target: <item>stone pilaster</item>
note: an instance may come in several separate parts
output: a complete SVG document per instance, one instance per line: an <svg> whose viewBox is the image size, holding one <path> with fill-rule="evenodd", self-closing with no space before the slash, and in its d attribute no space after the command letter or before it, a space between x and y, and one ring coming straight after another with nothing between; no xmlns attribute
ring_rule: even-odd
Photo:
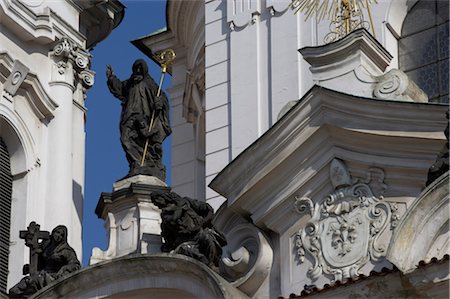
<svg viewBox="0 0 450 299"><path fill-rule="evenodd" d="M48 175L48 185L46 189L46 197L51 202L46 211L47 226L65 225L71 230L69 244L78 244L77 253L81 259L81 225L83 201L82 193L84 182L84 159L84 143L84 106L77 105L83 108L77 115L79 109L75 109L76 97L75 91L81 88L84 94L87 89L93 85L94 81L93 72L89 70L90 60L91 55L68 38L62 38L55 45L53 49L49 54L53 61L50 86L50 95L57 101L58 107L55 111L55 115L48 125L48 136L49 142L47 167ZM80 119L82 119L82 126L78 125ZM78 164L83 165L80 170Z"/></svg>

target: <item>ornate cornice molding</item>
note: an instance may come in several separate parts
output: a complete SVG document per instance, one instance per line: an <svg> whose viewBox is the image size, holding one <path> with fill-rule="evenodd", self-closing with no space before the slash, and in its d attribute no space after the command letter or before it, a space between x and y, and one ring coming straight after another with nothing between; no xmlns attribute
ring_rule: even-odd
<svg viewBox="0 0 450 299"><path fill-rule="evenodd" d="M73 38L80 42L84 42L84 36L59 16L52 9L43 10L43 13L36 13L26 5L20 1L15 1L8 0L4 1L0 1L0 20L4 19L5 20L9 19L14 20L11 24L16 24L14 29L18 31L20 37L24 40L34 40L43 44L54 42L56 36L60 34L62 30ZM9 23L0 21L1 24L8 26Z"/></svg>
<svg viewBox="0 0 450 299"><path fill-rule="evenodd" d="M345 160L356 176L375 164L391 174L386 180L390 186L385 198L402 198L407 201L417 196L425 184L427 171L446 140L442 132L446 125L445 112L449 108L435 104L375 100L347 95L321 87L315 86L271 128L259 139L243 152L216 176L209 186L215 191L227 198L229 206L250 216L257 226L262 225L281 233L298 220L294 212L285 215L291 204L290 200L295 194L302 193L313 199L318 199L329 194L326 189L331 187L327 173L328 164L335 157ZM312 186L325 186L321 188L312 188ZM272 176L278 179L267 179Z"/></svg>
<svg viewBox="0 0 450 299"><path fill-rule="evenodd" d="M10 24L14 24L11 29L16 32L19 38L26 41L32 40L42 44L49 44L53 42L62 35L67 36L79 43L85 44L87 48L91 48L108 36L111 31L119 25L124 16L124 6L117 0L106 1L90 0L74 0L60 1L75 8L79 16L75 19L80 22L69 22L52 9L52 4L44 2L37 2L32 4L25 0L16 1L10 0L0 1L0 23L8 27Z"/></svg>
<svg viewBox="0 0 450 299"><path fill-rule="evenodd" d="M15 96L9 93L13 91L15 92L21 89L24 91L25 96L29 103L31 108L35 114L40 120L49 119L53 117L53 112L58 106L54 100L48 95L38 77L35 73L31 73L25 68L15 67L18 65L22 65L18 60L14 60L7 52L0 53L0 81L5 84L5 90L9 97ZM17 81L11 89L7 90L6 82L11 80L11 84Z"/></svg>
<svg viewBox="0 0 450 299"><path fill-rule="evenodd" d="M241 1L227 1L227 22L231 30L240 29L244 28L248 26L256 23L260 21L262 15L264 15L268 12L271 17L278 17L284 14L288 9L290 5L291 1L285 1L267 0L264 6L264 1L258 0L243 0Z"/></svg>

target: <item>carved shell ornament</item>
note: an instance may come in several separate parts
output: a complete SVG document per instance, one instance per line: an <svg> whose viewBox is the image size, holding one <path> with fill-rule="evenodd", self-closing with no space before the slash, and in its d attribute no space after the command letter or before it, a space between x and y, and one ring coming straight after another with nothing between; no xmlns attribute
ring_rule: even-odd
<svg viewBox="0 0 450 299"><path fill-rule="evenodd" d="M305 256L312 258L312 266L307 272L307 276L313 281L317 280L321 275L327 274L333 276L335 281L353 278L359 275L359 270L369 262L376 263L382 260L386 254L386 245L379 241L379 237L386 229L390 229L391 215L391 207L388 203L383 201L383 197L373 193L384 193L387 187L383 182L384 174L383 170L376 168L369 169L366 181L352 180L344 162L334 158L330 166L330 175L335 191L317 203L306 197L296 197L294 207L298 213L303 214L309 211L311 218L307 223L295 236L294 243L298 260L302 264L305 260ZM372 191L373 186L381 192Z"/></svg>

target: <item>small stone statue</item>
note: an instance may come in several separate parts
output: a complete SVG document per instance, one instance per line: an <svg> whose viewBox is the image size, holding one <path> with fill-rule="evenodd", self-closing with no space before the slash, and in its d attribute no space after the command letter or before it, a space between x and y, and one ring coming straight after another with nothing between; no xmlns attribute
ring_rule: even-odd
<svg viewBox="0 0 450 299"><path fill-rule="evenodd" d="M222 249L227 243L224 235L215 229L212 223L213 215L213 209L209 204L186 197L181 197L177 194L172 192L160 192L153 195L153 203L162 210L161 214L162 222L161 226L162 236L165 241L161 249L164 252L169 252L181 254L191 257L198 260L212 268L218 267L222 253Z"/></svg>
<svg viewBox="0 0 450 299"><path fill-rule="evenodd" d="M162 143L166 137L172 133L169 121L169 106L167 96L163 93L157 98L158 88L155 82L148 73L148 67L144 60L139 59L134 62L132 69L132 75L128 80L120 81L115 75L111 66L109 64L106 71L107 82L110 92L122 102L122 109L120 123L120 140L130 167L128 177L140 174L155 176L165 181L165 168L162 162ZM144 150L146 142L148 142L148 149L143 160Z"/></svg>
<svg viewBox="0 0 450 299"><path fill-rule="evenodd" d="M26 231L20 231L20 238L25 239L25 245L30 248L30 264L25 265L23 269L24 275L30 274L9 290L9 298L28 298L39 290L43 288L51 282L67 275L81 268L80 262L78 260L75 251L67 244L67 228L62 225L55 227L50 235L49 232L39 230L39 225L32 221Z"/></svg>

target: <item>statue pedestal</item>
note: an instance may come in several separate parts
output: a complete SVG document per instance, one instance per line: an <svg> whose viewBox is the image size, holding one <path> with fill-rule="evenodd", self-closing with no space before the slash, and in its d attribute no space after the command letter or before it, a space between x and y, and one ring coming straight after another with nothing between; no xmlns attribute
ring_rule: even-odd
<svg viewBox="0 0 450 299"><path fill-rule="evenodd" d="M137 175L116 182L113 186L113 192L109 193L102 193L95 211L98 217L104 219L109 241L109 246L107 250L103 251L99 248L93 248L90 260L91 265L101 261L107 260L133 253L154 253L161 252L162 239L161 238L161 224L160 209L152 203L152 194L155 192L161 192L170 191L170 189L164 182L153 176Z"/></svg>

